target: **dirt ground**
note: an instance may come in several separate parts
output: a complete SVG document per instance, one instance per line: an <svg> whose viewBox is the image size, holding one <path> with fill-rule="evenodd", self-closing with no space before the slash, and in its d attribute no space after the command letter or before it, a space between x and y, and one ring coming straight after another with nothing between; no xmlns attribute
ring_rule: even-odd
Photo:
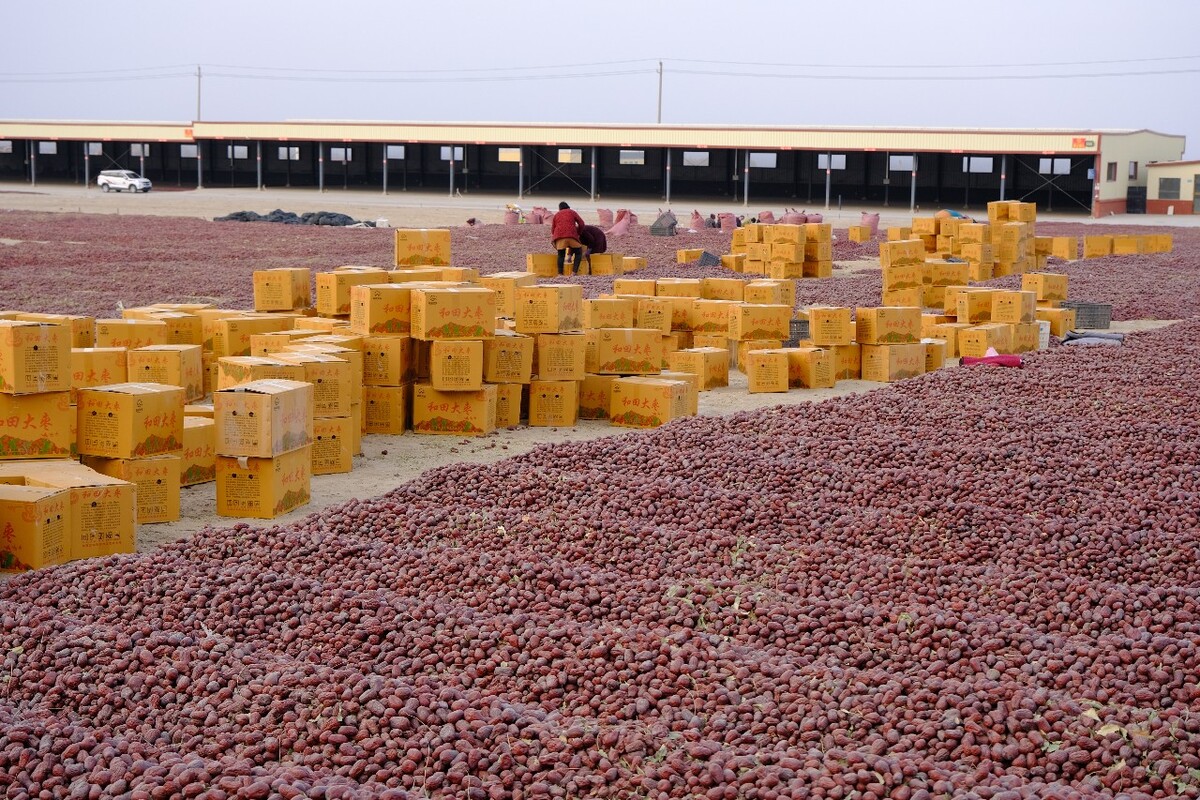
<svg viewBox="0 0 1200 800"><path fill-rule="evenodd" d="M198 217L208 219L239 210L270 211L276 208L293 211L330 210L369 220L386 219L392 227L430 227L460 225L472 215L486 224L502 222L506 199L493 196L456 198L414 193L385 195L360 191L271 190L221 189L154 191L148 194L108 194L76 186L32 187L0 183L0 209L59 212L102 213ZM349 499L380 495L427 470L454 463L489 463L545 445L638 433L597 421L581 421L576 428L516 428L477 438L438 435L364 436L363 455L355 458L351 474L314 477L311 504L273 521L245 521L258 527L284 524ZM882 385L863 381L841 381L831 390L793 390L785 394L748 394L744 375L731 369L731 385L700 394L700 415L723 415L746 411L765 411L782 405L813 402L877 389ZM182 520L172 523L141 525L137 549L143 552L208 530L229 527L240 521L215 515L215 484L210 483L182 490ZM572 203L581 210L624 207L649 217L658 211L644 200L627 201L608 199L594 203ZM858 223L858 209L846 209L825 216L837 227ZM1162 327L1170 322L1113 322L1113 331L1133 331ZM910 218L907 207L883 216L881 224L905 224ZM876 261L838 263L838 272L879 266ZM727 204L701 206L703 212L729 209ZM552 205L550 200L537 200L535 204ZM677 210L693 204L676 204Z"/></svg>

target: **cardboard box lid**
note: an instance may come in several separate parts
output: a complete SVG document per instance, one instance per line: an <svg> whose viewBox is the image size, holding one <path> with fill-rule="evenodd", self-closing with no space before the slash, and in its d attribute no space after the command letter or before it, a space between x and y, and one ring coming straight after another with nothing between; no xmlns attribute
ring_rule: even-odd
<svg viewBox="0 0 1200 800"><path fill-rule="evenodd" d="M134 396L156 394L167 392L176 392L183 393L184 388L165 384L143 382L127 382L129 383L113 384L93 387L81 388L80 392L107 392Z"/></svg>
<svg viewBox="0 0 1200 800"><path fill-rule="evenodd" d="M313 386L307 382L282 379L261 379L218 390L219 394L244 393L271 395L283 394Z"/></svg>
<svg viewBox="0 0 1200 800"><path fill-rule="evenodd" d="M62 494L65 490L61 488L37 486L24 483L11 483L4 481L0 481L0 501L35 502ZM24 477L17 480L24 481Z"/></svg>
<svg viewBox="0 0 1200 800"><path fill-rule="evenodd" d="M215 428L215 420L209 417L193 416L185 416L184 421L184 427L188 428L211 427Z"/></svg>

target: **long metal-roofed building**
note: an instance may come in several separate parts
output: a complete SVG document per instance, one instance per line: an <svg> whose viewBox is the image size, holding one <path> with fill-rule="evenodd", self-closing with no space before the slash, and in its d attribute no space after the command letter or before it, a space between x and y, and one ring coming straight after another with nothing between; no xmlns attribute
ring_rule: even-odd
<svg viewBox="0 0 1200 800"><path fill-rule="evenodd" d="M376 188L382 191L492 192L551 200L612 195L655 197L664 201L726 198L746 205L773 202L790 206L825 207L842 203L977 209L993 199L1023 199L1047 210L1088 212L1093 216L1146 210L1148 164L1181 159L1186 138L1147 130L958 129L702 125L451 123L320 121L254 122L113 122L0 120L0 180L94 183L98 170L117 168L136 170L160 185L257 187Z"/></svg>

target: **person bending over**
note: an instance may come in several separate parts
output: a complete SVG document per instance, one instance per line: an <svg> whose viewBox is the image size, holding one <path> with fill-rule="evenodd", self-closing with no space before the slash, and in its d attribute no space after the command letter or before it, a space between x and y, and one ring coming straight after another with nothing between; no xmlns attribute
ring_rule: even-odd
<svg viewBox="0 0 1200 800"><path fill-rule="evenodd" d="M574 272L578 273L582 262L583 246L579 238L581 229L585 226L584 220L565 201L559 203L559 211L552 217L552 228L551 232L553 245L557 252L557 260L558 274L563 276L567 251L570 250L573 258Z"/></svg>
<svg viewBox="0 0 1200 800"><path fill-rule="evenodd" d="M588 272L592 272L591 256L595 253L604 254L607 249L607 243L605 233L599 226L585 225L580 229L579 238L585 249L585 256L588 266Z"/></svg>

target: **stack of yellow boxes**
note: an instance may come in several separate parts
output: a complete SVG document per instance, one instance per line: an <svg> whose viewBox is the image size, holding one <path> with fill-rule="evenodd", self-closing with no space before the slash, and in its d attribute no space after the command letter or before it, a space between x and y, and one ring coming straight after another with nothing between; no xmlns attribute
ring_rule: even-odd
<svg viewBox="0 0 1200 800"><path fill-rule="evenodd" d="M801 311L801 317L809 322L809 336L798 341L799 348L815 348L829 352L831 360L831 387L838 380L859 379L861 375L861 347L855 339L856 330L852 317L852 309L845 307L823 306L813 306ZM814 386L810 388L825 388Z"/></svg>
<svg viewBox="0 0 1200 800"><path fill-rule="evenodd" d="M218 515L234 517L273 518L307 504L311 496L314 386L307 382L284 380L258 380L218 390L213 394L216 446L216 494Z"/></svg>
<svg viewBox="0 0 1200 800"><path fill-rule="evenodd" d="M525 286L517 289L514 322L515 333L532 338L534 345L530 366L531 378L528 384L527 416L530 426L574 426L578 418L581 388L587 372L588 338L584 326L583 290L581 286L569 284L544 284L540 286ZM503 346L518 362L523 373L526 344L512 339Z"/></svg>
<svg viewBox="0 0 1200 800"><path fill-rule="evenodd" d="M407 411L416 370L415 341L410 337L413 282L360 284L351 289L351 310L349 331L362 337L361 366L361 431L365 433L399 435L405 431L408 423Z"/></svg>
<svg viewBox="0 0 1200 800"><path fill-rule="evenodd" d="M497 393L495 386L483 382L483 341L496 337L496 292L480 286L445 286L421 285L410 290L410 327L412 338L418 341L417 383L412 388L412 427L415 432L428 434L481 435L496 429ZM428 379L424 379L424 363L428 363Z"/></svg>
<svg viewBox="0 0 1200 800"><path fill-rule="evenodd" d="M136 484L137 521L142 524L177 521L180 516L180 494L184 437L185 389L175 385L135 382L80 389L78 396L78 450L84 465L102 474Z"/></svg>
<svg viewBox="0 0 1200 800"><path fill-rule="evenodd" d="M1067 299L1068 285L1068 276L1064 274L1044 273L1033 273L1022 276L1022 289L1034 293L1036 300L1036 320L1049 324L1049 335L1062 337L1076 325L1076 312L1072 309L1061 308L1061 302Z"/></svg>
<svg viewBox="0 0 1200 800"><path fill-rule="evenodd" d="M856 311L855 340L859 343L861 351L861 378L868 381L889 382L924 374L926 359L925 347L921 342L921 309L917 307L858 307Z"/></svg>

